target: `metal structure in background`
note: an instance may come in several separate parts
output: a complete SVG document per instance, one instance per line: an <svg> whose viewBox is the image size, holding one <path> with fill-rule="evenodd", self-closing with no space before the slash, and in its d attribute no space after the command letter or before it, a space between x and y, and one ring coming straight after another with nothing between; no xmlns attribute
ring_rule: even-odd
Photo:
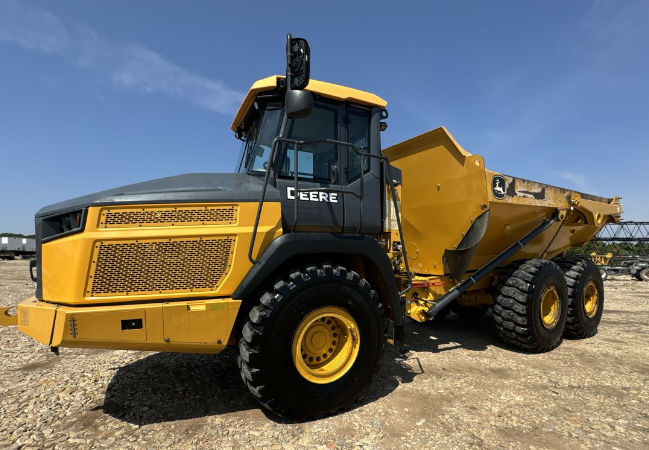
<svg viewBox="0 0 649 450"><path fill-rule="evenodd" d="M610 223L605 225L590 243L590 251L599 254L605 254L611 252L614 254L613 259L617 260L621 260L640 257L649 257L649 222L626 221L628 222Z"/></svg>
<svg viewBox="0 0 649 450"><path fill-rule="evenodd" d="M605 225L587 247L593 252L589 255L599 267L603 278L613 275L629 274L642 281L649 281L649 222L629 221L617 223L610 223Z"/></svg>
<svg viewBox="0 0 649 450"><path fill-rule="evenodd" d="M612 223L606 224L590 242L582 247L573 249L572 255L577 256L581 255L586 256L590 256L594 253L604 258L608 253L613 253L612 259L620 260L649 255L649 222L626 221L628 222Z"/></svg>
<svg viewBox="0 0 649 450"><path fill-rule="evenodd" d="M598 242L649 242L649 222L645 222L627 221L629 222L612 223L606 224L592 241Z"/></svg>

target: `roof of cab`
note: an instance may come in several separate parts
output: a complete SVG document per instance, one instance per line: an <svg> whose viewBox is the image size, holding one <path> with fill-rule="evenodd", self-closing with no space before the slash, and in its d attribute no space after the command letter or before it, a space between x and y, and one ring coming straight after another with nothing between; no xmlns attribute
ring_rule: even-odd
<svg viewBox="0 0 649 450"><path fill-rule="evenodd" d="M376 95L363 91L343 86L311 79L305 90L319 94L325 97L341 101L348 101L359 104L369 106L375 106L383 108L387 105L386 101ZM244 99L235 117L231 126L232 131L236 131L256 98L258 93L274 89L278 86L278 81L285 77L278 75L274 75L255 82Z"/></svg>

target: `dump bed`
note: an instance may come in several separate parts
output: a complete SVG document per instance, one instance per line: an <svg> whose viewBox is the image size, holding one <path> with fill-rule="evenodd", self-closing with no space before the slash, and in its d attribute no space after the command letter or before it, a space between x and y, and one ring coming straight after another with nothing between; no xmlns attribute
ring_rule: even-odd
<svg viewBox="0 0 649 450"><path fill-rule="evenodd" d="M510 259L552 258L566 252L570 247L581 246L592 238L604 224L620 220L622 209L618 197L603 198L487 170L482 156L470 154L460 146L446 129L441 127L386 149L384 153L395 167L402 170L401 211L404 239L412 272L419 274L444 276L449 275L460 280L467 271L477 270L546 219L557 216L558 220L546 231L536 238Z"/></svg>

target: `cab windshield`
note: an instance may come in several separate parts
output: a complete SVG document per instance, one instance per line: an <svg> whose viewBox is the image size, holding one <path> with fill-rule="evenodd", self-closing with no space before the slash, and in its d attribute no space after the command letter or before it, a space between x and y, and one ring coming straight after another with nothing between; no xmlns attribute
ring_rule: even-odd
<svg viewBox="0 0 649 450"><path fill-rule="evenodd" d="M243 140L237 172L247 172L251 174L260 174L265 172L267 167L272 145L275 138L279 133L283 114L283 106L279 103L275 104L269 103L261 112L259 116L254 120Z"/></svg>

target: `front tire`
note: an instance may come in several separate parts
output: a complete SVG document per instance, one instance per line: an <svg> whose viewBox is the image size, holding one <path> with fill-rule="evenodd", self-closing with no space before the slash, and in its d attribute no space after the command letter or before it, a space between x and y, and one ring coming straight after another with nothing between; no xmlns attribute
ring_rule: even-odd
<svg viewBox="0 0 649 450"><path fill-rule="evenodd" d="M260 300L260 304L252 309L249 315L250 320L244 325L240 342L238 362L243 380L251 392L265 407L286 418L302 420L336 412L349 406L360 398L378 371L384 353L386 324L382 316L383 307L367 281L360 278L358 274L343 267L324 264L307 266L305 270L292 270L284 280L278 281Z"/></svg>
<svg viewBox="0 0 649 450"><path fill-rule="evenodd" d="M567 312L567 289L566 280L560 268L554 262L538 259L515 262L502 271L498 283L493 312L497 331L504 341L525 350L535 352L544 352L555 348L559 343L565 327Z"/></svg>

